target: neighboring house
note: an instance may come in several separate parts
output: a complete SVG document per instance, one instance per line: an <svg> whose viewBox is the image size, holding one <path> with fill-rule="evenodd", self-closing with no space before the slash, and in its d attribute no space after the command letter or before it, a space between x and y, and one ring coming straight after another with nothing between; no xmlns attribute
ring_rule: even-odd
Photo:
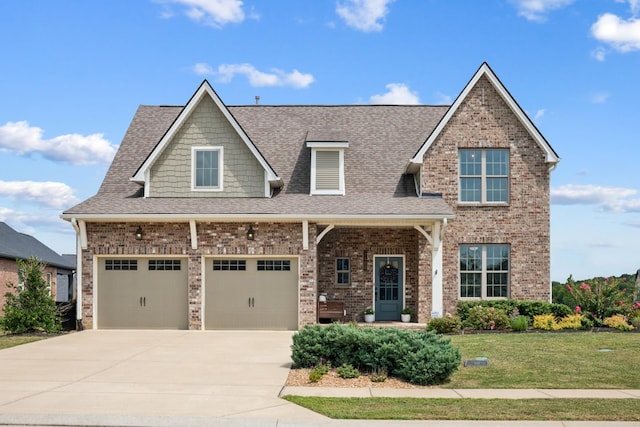
<svg viewBox="0 0 640 427"><path fill-rule="evenodd" d="M69 299L59 299L69 295L61 295L60 287L74 289L73 280L75 267L75 262L63 257L33 237L16 231L5 223L0 221L0 316L5 303L5 294L10 290L7 286L8 281L16 285L21 285L22 279L17 266L17 260L25 260L34 256L46 264L44 277L51 288L51 292L57 301L69 301Z"/></svg>
<svg viewBox="0 0 640 427"><path fill-rule="evenodd" d="M451 106L341 105L319 106L226 106L205 80L184 107L140 106L97 194L62 214L77 230L82 275L78 275L82 322L86 328L294 329L316 322L318 295L345 302L347 320L361 320L364 308L375 307L377 320L399 320L402 307L412 308L420 322L455 311L458 300L510 298L550 301L550 221L549 176L560 159L486 63L481 66Z"/></svg>

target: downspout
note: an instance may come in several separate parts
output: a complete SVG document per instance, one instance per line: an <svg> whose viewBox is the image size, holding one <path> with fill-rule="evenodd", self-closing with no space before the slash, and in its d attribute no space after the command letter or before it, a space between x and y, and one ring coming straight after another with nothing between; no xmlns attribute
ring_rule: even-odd
<svg viewBox="0 0 640 427"><path fill-rule="evenodd" d="M76 328L79 332L83 330L82 317L82 276L83 278L82 269L82 254L81 237L80 228L75 218L71 218L71 223L76 233Z"/></svg>

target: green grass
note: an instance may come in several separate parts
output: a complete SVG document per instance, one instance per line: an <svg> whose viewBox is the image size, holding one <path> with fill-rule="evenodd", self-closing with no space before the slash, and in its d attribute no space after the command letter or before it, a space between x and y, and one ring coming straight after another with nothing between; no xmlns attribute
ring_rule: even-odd
<svg viewBox="0 0 640 427"><path fill-rule="evenodd" d="M574 332L570 333L543 333L456 335L451 337L452 344L461 349L463 361L480 356L489 357L490 367L462 367L452 375L450 382L441 386L445 388L522 388L617 389L621 388L640 389L640 375L633 374L640 364L640 333L589 332Z"/></svg>
<svg viewBox="0 0 640 427"><path fill-rule="evenodd" d="M285 396L284 399L329 417L337 419L385 419L408 420L526 420L605 421L640 421L640 399L532 399L524 400L502 399L427 399L405 398L326 398L295 396Z"/></svg>
<svg viewBox="0 0 640 427"><path fill-rule="evenodd" d="M452 343L462 351L462 360L483 356L489 359L490 367L461 367L442 388L495 388L590 389L640 389L640 375L636 374L640 361L640 333L613 333L571 332L567 333L530 333L459 335L451 336ZM369 398L331 398L284 396L287 400L332 418L355 419L406 419L417 420L428 419L451 420L579 420L640 421L640 399L463 399Z"/></svg>
<svg viewBox="0 0 640 427"><path fill-rule="evenodd" d="M3 333L5 332L0 331L0 350L31 342L36 341L47 338L43 336L16 335L10 335Z"/></svg>

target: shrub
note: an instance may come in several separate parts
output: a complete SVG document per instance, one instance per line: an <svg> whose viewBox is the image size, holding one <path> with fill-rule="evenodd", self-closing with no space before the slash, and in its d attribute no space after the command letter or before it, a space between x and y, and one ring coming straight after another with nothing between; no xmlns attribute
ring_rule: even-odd
<svg viewBox="0 0 640 427"><path fill-rule="evenodd" d="M533 322L533 329L552 330L558 330L559 328L554 315L548 314L544 314L535 316L534 315Z"/></svg>
<svg viewBox="0 0 640 427"><path fill-rule="evenodd" d="M384 368L379 368L372 370L372 371L370 375L370 380L373 382L384 382L386 381L388 377L387 370Z"/></svg>
<svg viewBox="0 0 640 427"><path fill-rule="evenodd" d="M631 319L630 320L630 324L635 328L640 328L640 317L635 317Z"/></svg>
<svg viewBox="0 0 640 427"><path fill-rule="evenodd" d="M576 314L572 314L561 318L558 322L558 329L582 329L582 320L583 316L577 312Z"/></svg>
<svg viewBox="0 0 640 427"><path fill-rule="evenodd" d="M359 371L351 365L349 364L343 364L343 365L337 368L336 371L339 376L344 379L355 378L359 377Z"/></svg>
<svg viewBox="0 0 640 427"><path fill-rule="evenodd" d="M493 307L487 307L480 305L478 305L471 308L468 312L467 317L463 324L467 328L481 330L490 330L505 329L509 327L509 318L504 310Z"/></svg>
<svg viewBox="0 0 640 427"><path fill-rule="evenodd" d="M536 315L547 314L553 314L557 319L572 314L573 310L569 307L563 304L558 304L541 301L533 301L508 299L508 300L472 301L460 301L458 304L456 314L465 325L470 310L475 306L492 307L503 310L508 315L514 315L512 316L523 315L532 318Z"/></svg>
<svg viewBox="0 0 640 427"><path fill-rule="evenodd" d="M311 367L323 360L335 366L349 364L361 370L370 371L383 369L391 375L413 383L424 385L436 384L444 381L459 367L461 360L460 351L451 345L449 340L432 332L413 330L403 330L388 328L356 328L338 324L332 324L327 326L315 325L307 326L293 335L292 358L295 365L301 367Z"/></svg>
<svg viewBox="0 0 640 427"><path fill-rule="evenodd" d="M462 327L462 323L458 317L448 314L443 317L439 318L434 318L429 321L426 326L426 331L432 331L438 334L443 334L452 333L460 331Z"/></svg>
<svg viewBox="0 0 640 427"><path fill-rule="evenodd" d="M629 314L629 310L633 310L632 297L632 293L626 289L626 278L604 278L600 277L576 283L571 276L567 279L566 288L567 290L575 300L577 305L584 314L590 317L598 325L602 324L605 318L613 316L617 314Z"/></svg>
<svg viewBox="0 0 640 427"><path fill-rule="evenodd" d="M50 289L43 277L45 264L33 257L26 260L17 260L17 266L22 275L24 283L24 287L19 287L11 283L7 283L7 287L13 290L5 294L4 315L0 327L13 334L41 331L52 333L61 331L61 321L57 311L55 302L50 295Z"/></svg>
<svg viewBox="0 0 640 427"><path fill-rule="evenodd" d="M633 329L634 327L628 323L626 318L621 315L613 315L615 316L608 317L604 319L604 324L610 327L617 329L621 331L628 331Z"/></svg>
<svg viewBox="0 0 640 427"><path fill-rule="evenodd" d="M511 318L510 323L511 329L515 331L525 331L527 330L529 326L530 318L527 316L520 315L515 317Z"/></svg>
<svg viewBox="0 0 640 427"><path fill-rule="evenodd" d="M329 372L331 368L330 362L321 361L318 365L313 368L309 374L309 380L312 382L317 382L321 380L323 376Z"/></svg>

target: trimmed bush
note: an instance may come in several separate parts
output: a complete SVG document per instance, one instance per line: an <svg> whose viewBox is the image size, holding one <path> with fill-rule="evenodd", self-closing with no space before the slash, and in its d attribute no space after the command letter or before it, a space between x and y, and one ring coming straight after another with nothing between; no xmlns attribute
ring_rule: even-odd
<svg viewBox="0 0 640 427"><path fill-rule="evenodd" d="M359 371L351 365L347 364L344 364L336 369L337 374L342 378L345 379L358 378L359 376Z"/></svg>
<svg viewBox="0 0 640 427"><path fill-rule="evenodd" d="M512 330L515 331L525 331L529 328L530 318L527 316L520 315L510 319L510 325Z"/></svg>
<svg viewBox="0 0 640 427"><path fill-rule="evenodd" d="M576 314L572 314L561 318L558 322L558 329L582 329L582 321L583 315L576 313Z"/></svg>
<svg viewBox="0 0 640 427"><path fill-rule="evenodd" d="M544 314L535 316L534 315L533 326L534 329L551 330L558 330L559 328L554 315L548 314Z"/></svg>
<svg viewBox="0 0 640 427"><path fill-rule="evenodd" d="M608 317L604 319L604 324L610 327L617 329L621 331L628 331L634 329L634 327L628 323L626 318L621 315L613 315L615 316Z"/></svg>
<svg viewBox="0 0 640 427"><path fill-rule="evenodd" d="M466 320L463 323L464 327L469 329L484 330L499 330L508 328L510 325L509 317L503 309L492 307L486 307L478 304L477 306L473 307L468 311Z"/></svg>
<svg viewBox="0 0 640 427"><path fill-rule="evenodd" d="M442 334L453 333L460 331L462 327L462 323L457 316L446 315L445 317L431 319L426 326L426 331L432 331L438 334Z"/></svg>
<svg viewBox="0 0 640 427"><path fill-rule="evenodd" d="M457 348L453 347L448 339L431 332L415 330L402 330L390 328L359 328L338 324L332 324L327 326L315 325L307 326L293 335L292 359L296 367L310 367L318 365L322 360L335 366L350 365L362 371L385 371L408 382L423 385L430 385L442 383L458 368L461 362L461 353Z"/></svg>
<svg viewBox="0 0 640 427"><path fill-rule="evenodd" d="M513 316L522 315L531 318L537 315L546 314L552 314L557 318L561 318L574 313L571 308L563 304L550 303L543 301L532 301L508 299L506 300L473 301L460 301L457 307L456 314L465 325L470 310L474 307L478 306L487 307L493 307L501 310L508 316Z"/></svg>

